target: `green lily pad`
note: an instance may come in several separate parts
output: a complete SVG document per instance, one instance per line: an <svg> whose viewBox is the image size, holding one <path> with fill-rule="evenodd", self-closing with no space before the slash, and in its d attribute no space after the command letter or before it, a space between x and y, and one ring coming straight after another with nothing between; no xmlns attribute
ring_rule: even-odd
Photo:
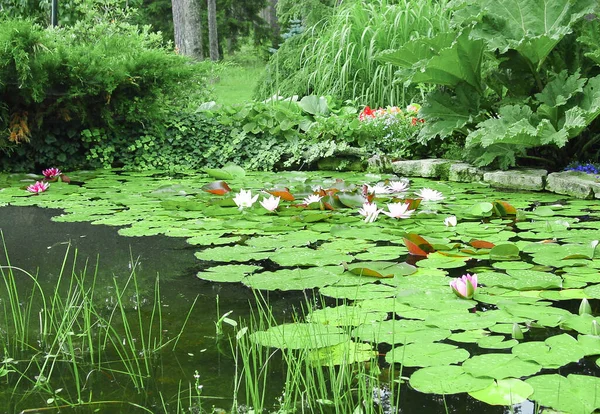
<svg viewBox="0 0 600 414"><path fill-rule="evenodd" d="M382 321L388 317L388 311L378 311L373 309L369 309L353 305L341 305L334 307L328 307L311 311L306 317L307 322L319 323L327 325L340 326L357 326Z"/></svg>
<svg viewBox="0 0 600 414"><path fill-rule="evenodd" d="M373 322L362 324L352 331L352 336L362 340L376 343L401 344L406 344L416 342L433 342L445 339L450 336L451 331L444 329L431 328L421 321L402 319L404 320L391 320L380 322Z"/></svg>
<svg viewBox="0 0 600 414"><path fill-rule="evenodd" d="M521 343L512 348L512 353L523 360L536 362L546 369L558 368L572 362L577 362L585 356L585 353L575 338L567 334L563 334L550 337L543 342L537 341Z"/></svg>
<svg viewBox="0 0 600 414"><path fill-rule="evenodd" d="M342 268L333 266L327 266L325 267L313 267L305 269L296 268L294 269L283 269L272 272L270 271L253 274L243 279L242 283L247 286L255 289L268 290L283 290L281 291L311 289L317 287L322 287L335 284L339 279Z"/></svg>
<svg viewBox="0 0 600 414"><path fill-rule="evenodd" d="M271 327L264 331L259 331L255 332L250 335L251 340L263 346L272 347L283 349L314 349L333 346L348 341L348 337L340 328L318 324L306 323L288 323Z"/></svg>
<svg viewBox="0 0 600 414"><path fill-rule="evenodd" d="M307 355L307 362L316 365L326 366L347 365L353 364L357 362L363 362L370 361L377 357L377 351L373 351L371 344L361 343L357 343L353 341L347 341L338 344L310 351Z"/></svg>
<svg viewBox="0 0 600 414"><path fill-rule="evenodd" d="M469 358L469 352L464 349L449 344L424 342L417 342L394 348L386 354L385 360L389 363L396 363L404 366L413 367L426 367L440 365L447 365L461 362Z"/></svg>
<svg viewBox="0 0 600 414"><path fill-rule="evenodd" d="M470 396L476 399L491 405L512 406L524 402L533 394L534 390L530 384L515 378L497 380L488 387L481 390L469 392Z"/></svg>
<svg viewBox="0 0 600 414"><path fill-rule="evenodd" d="M489 377L498 380L509 378L519 378L533 375L539 372L543 367L535 362L523 360L511 354L506 354L492 353L482 355L474 356L463 362L462 367L468 373L476 377Z"/></svg>
<svg viewBox="0 0 600 414"><path fill-rule="evenodd" d="M410 385L418 391L425 393L438 394L443 395L477 391L489 387L494 381L490 378L478 378L471 375L464 371L460 366L447 365L445 366L434 366L420 369L414 372L410 378Z"/></svg>
<svg viewBox="0 0 600 414"><path fill-rule="evenodd" d="M219 282L241 282L245 277L261 267L252 265L224 265L222 266L216 266L197 273L197 277L203 280Z"/></svg>
<svg viewBox="0 0 600 414"><path fill-rule="evenodd" d="M535 389L531 399L541 405L552 408L556 410L571 413L591 413L600 408L600 378L589 376L571 374L566 377L556 374L549 374L532 377L524 381Z"/></svg>
<svg viewBox="0 0 600 414"><path fill-rule="evenodd" d="M511 348L515 346L520 342L514 339L510 339L506 340L505 336L497 335L491 335L480 339L477 343L480 348L489 349L507 349Z"/></svg>

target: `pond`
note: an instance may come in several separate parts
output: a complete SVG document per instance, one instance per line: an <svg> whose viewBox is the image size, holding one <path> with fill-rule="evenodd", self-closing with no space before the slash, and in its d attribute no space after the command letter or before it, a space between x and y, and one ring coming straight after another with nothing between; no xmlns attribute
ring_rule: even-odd
<svg viewBox="0 0 600 414"><path fill-rule="evenodd" d="M115 412L159 412L202 411L261 408L267 412L305 408L305 412L348 412L350 406L366 412L536 412L542 405L567 412L593 412L600 404L597 360L600 353L600 333L595 316L600 290L600 264L595 247L600 236L600 207L597 202L568 199L549 193L505 193L479 185L413 179L410 183L391 175L332 173L247 173L233 168L196 173L93 171L69 173L71 183L51 182L49 189L35 196L24 190L34 177L0 175L0 223L8 259L3 259L5 281L0 301L5 315L0 338L6 351L0 370L0 405L8 412L46 408ZM241 188L256 194L264 189L282 198L274 213L258 205L268 194L246 209L236 206ZM466 273L478 273L479 285L471 299L455 296L448 282ZM365 195L383 211L363 217Z"/></svg>

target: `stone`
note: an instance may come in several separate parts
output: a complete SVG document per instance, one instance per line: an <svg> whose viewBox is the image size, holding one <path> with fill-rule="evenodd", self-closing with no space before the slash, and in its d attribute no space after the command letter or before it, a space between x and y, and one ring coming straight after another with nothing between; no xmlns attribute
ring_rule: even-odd
<svg viewBox="0 0 600 414"><path fill-rule="evenodd" d="M546 177L548 174L546 170L540 169L515 169L517 170L501 171L497 171L485 172L483 175L483 181L495 187L507 189L527 190L534 191L540 191L544 190Z"/></svg>
<svg viewBox="0 0 600 414"><path fill-rule="evenodd" d="M571 171L550 173L547 178L546 190L551 191L555 193L562 194L584 199L600 198L600 183L596 180L595 176L579 172Z"/></svg>
<svg viewBox="0 0 600 414"><path fill-rule="evenodd" d="M448 175L448 180L458 182L478 182L483 180L484 171L467 163L456 161L451 164Z"/></svg>
<svg viewBox="0 0 600 414"><path fill-rule="evenodd" d="M390 158L384 155L376 155L371 156L367 161L367 171L373 173L387 173L392 171L392 162Z"/></svg>
<svg viewBox="0 0 600 414"><path fill-rule="evenodd" d="M392 171L398 175L403 176L412 176L428 178L447 178L450 165L455 161L439 159L424 159L422 160L416 160L396 161L392 162Z"/></svg>

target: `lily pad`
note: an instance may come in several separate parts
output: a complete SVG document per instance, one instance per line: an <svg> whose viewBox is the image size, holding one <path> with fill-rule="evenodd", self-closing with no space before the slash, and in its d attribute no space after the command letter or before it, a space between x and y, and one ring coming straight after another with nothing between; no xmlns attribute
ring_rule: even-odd
<svg viewBox="0 0 600 414"><path fill-rule="evenodd" d="M510 406L524 402L533 394L534 390L531 385L521 380L513 378L496 381L488 387L481 390L469 392L470 396L476 399L491 405Z"/></svg>
<svg viewBox="0 0 600 414"><path fill-rule="evenodd" d="M523 360L512 354L506 354L492 353L482 355L474 356L463 362L462 367L468 373L476 377L489 377L498 380L509 378L519 378L533 375L539 372L543 367L535 362Z"/></svg>
<svg viewBox="0 0 600 414"><path fill-rule="evenodd" d="M347 341L338 344L310 351L307 355L307 362L317 365L325 366L348 365L358 362L363 362L370 361L377 357L377 351L373 351L371 344L359 343L352 341Z"/></svg>
<svg viewBox="0 0 600 414"><path fill-rule="evenodd" d="M333 346L348 341L348 336L339 328L325 325L308 323L288 323L271 327L264 331L259 331L255 332L250 335L251 340L263 346L272 347L283 349L314 349Z"/></svg>
<svg viewBox="0 0 600 414"><path fill-rule="evenodd" d="M449 344L424 342L417 342L394 348L386 354L385 360L389 363L396 363L404 366L413 367L426 367L440 365L447 365L461 362L469 358L469 352L464 349Z"/></svg>
<svg viewBox="0 0 600 414"><path fill-rule="evenodd" d="M477 378L465 372L461 366L446 365L448 366L436 366L419 369L412 374L410 378L410 385L416 390L424 393L439 394L443 395L477 391L489 387L494 381L490 378Z"/></svg>
<svg viewBox="0 0 600 414"><path fill-rule="evenodd" d="M339 279L342 268L338 267L326 266L328 267L315 267L304 269L297 268L295 269L283 269L272 272L271 271L252 274L242 280L243 284L254 289L269 290L298 290L311 289L317 287L321 287L335 284Z"/></svg>
<svg viewBox="0 0 600 414"><path fill-rule="evenodd" d="M545 375L541 375L530 378L525 381L534 388L534 392L531 399L541 405L553 408L553 409L570 413L591 413L600 408L600 378L589 376L571 374L566 377L556 374L549 374Z"/></svg>
<svg viewBox="0 0 600 414"><path fill-rule="evenodd" d="M562 334L550 337L543 342L539 341L528 342L519 344L512 348L512 353L523 360L536 362L544 368L558 368L572 362L577 362L585 356L585 353L575 338L567 334Z"/></svg>

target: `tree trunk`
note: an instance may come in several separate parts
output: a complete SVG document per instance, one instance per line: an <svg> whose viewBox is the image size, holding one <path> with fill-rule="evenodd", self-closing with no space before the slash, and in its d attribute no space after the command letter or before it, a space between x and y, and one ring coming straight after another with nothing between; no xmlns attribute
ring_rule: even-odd
<svg viewBox="0 0 600 414"><path fill-rule="evenodd" d="M192 57L193 59L200 60L204 60L204 54L202 42L202 25L200 17L200 5L199 0L172 0L172 5L174 28L174 35L176 48L181 54Z"/></svg>
<svg viewBox="0 0 600 414"><path fill-rule="evenodd" d="M269 17L268 22L271 27L272 33L272 46L275 50L278 48L281 40L280 35L280 28L277 17L276 11L278 0L270 0L269 11Z"/></svg>
<svg viewBox="0 0 600 414"><path fill-rule="evenodd" d="M217 31L216 10L216 0L207 0L208 14L209 41L210 60L216 61L219 60L219 54L218 35Z"/></svg>

